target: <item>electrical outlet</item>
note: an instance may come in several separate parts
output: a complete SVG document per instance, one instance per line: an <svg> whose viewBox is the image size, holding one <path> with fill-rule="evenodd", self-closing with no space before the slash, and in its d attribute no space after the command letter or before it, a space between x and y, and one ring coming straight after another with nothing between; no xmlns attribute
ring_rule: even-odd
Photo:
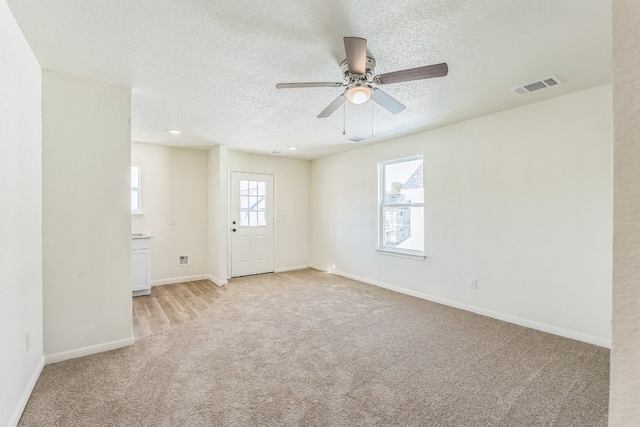
<svg viewBox="0 0 640 427"><path fill-rule="evenodd" d="M174 217L170 217L169 220L169 222L171 226L175 226L176 224L176 219Z"/></svg>
<svg viewBox="0 0 640 427"><path fill-rule="evenodd" d="M189 255L181 255L183 256L179 256L179 266L188 266L189 264Z"/></svg>
<svg viewBox="0 0 640 427"><path fill-rule="evenodd" d="M473 289L477 289L477 285L478 279L476 278L469 278L469 288Z"/></svg>
<svg viewBox="0 0 640 427"><path fill-rule="evenodd" d="M25 336L26 346L26 352L29 352L30 350L31 345L30 340L30 334L27 333Z"/></svg>

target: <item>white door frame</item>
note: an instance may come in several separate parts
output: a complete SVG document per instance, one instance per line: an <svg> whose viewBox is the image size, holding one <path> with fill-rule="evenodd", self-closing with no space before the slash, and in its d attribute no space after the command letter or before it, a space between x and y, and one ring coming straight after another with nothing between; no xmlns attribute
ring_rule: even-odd
<svg viewBox="0 0 640 427"><path fill-rule="evenodd" d="M232 196L231 192L232 182L232 173L234 172L254 174L271 175L273 178L273 227L274 271L277 272L277 237L278 233L277 214L278 210L277 205L277 174L273 172L269 172L256 170L250 170L234 168L227 168L227 213L226 224L225 224L227 232L227 279L232 279L232 226L231 221L232 209L231 200Z"/></svg>

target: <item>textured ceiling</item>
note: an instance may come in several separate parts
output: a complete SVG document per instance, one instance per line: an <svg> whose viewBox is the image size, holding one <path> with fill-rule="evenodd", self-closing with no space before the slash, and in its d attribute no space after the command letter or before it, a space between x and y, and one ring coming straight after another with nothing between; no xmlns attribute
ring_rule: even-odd
<svg viewBox="0 0 640 427"><path fill-rule="evenodd" d="M315 158L356 147L345 140L356 135L365 138L361 145L444 125L611 82L610 0L402 0L398 1L366 0L275 0L265 1L155 0L132 1L118 0L7 0L42 67L78 76L132 87L132 136L133 140L178 146L206 146L223 144L237 150L266 153L281 149L288 157ZM395 116L370 101L358 106L347 103L344 111L347 135L343 135L343 108L326 119L316 119L317 114L341 93L342 88L274 89L277 82L341 81L340 64L344 58L343 36L368 38L368 54L377 60L375 74L443 62L449 65L448 77L387 85L383 89L408 107ZM508 89L555 74L564 84L523 96L512 95ZM167 133L168 128L179 128L183 133L177 136ZM294 153L286 148L291 145L299 147Z"/></svg>

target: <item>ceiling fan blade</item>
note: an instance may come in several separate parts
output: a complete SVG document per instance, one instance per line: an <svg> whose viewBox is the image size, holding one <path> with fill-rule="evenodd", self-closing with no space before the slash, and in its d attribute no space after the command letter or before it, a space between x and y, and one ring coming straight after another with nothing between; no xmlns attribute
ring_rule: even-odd
<svg viewBox="0 0 640 427"><path fill-rule="evenodd" d="M448 65L444 62L439 64L431 65L393 72L378 75L374 77L374 82L381 85L408 81L425 79L446 76L448 73Z"/></svg>
<svg viewBox="0 0 640 427"><path fill-rule="evenodd" d="M366 39L354 37L344 37L344 43L348 69L351 74L364 75L366 72L366 47L367 43Z"/></svg>
<svg viewBox="0 0 640 427"><path fill-rule="evenodd" d="M389 95L381 90L376 88L373 88L371 99L387 110L393 114L396 114L404 110L406 107L394 98Z"/></svg>
<svg viewBox="0 0 640 427"><path fill-rule="evenodd" d="M305 82L303 83L280 83L276 84L276 89L293 88L301 88L322 87L339 87L344 86L344 83L336 82Z"/></svg>
<svg viewBox="0 0 640 427"><path fill-rule="evenodd" d="M344 93L339 96L322 111L317 117L318 118L327 118L345 102L345 97Z"/></svg>

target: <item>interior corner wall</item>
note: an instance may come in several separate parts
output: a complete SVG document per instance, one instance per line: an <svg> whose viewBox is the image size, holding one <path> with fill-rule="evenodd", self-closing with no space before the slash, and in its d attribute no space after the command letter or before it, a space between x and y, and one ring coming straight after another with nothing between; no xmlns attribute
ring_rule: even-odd
<svg viewBox="0 0 640 427"><path fill-rule="evenodd" d="M613 0L612 5L613 19L613 94L614 128L614 221L613 260L613 339L611 357L609 426L640 426L640 406L637 401L640 394L640 179L640 79L638 72L640 68L640 46L637 35L637 29L640 25L640 3L632 0Z"/></svg>
<svg viewBox="0 0 640 427"><path fill-rule="evenodd" d="M141 207L144 214L131 216L132 232L143 232L152 234L152 285L157 285L201 279L208 274L208 239L207 235L208 223L208 195L208 152L204 150L187 149L133 142L131 146L131 162L140 164L142 177L141 194ZM179 257L187 254L189 258L189 265L179 265Z"/></svg>
<svg viewBox="0 0 640 427"><path fill-rule="evenodd" d="M41 69L6 3L2 0L0 6L0 198L0 323L0 426L13 426L17 424L43 366L42 285L41 146Z"/></svg>
<svg viewBox="0 0 640 427"><path fill-rule="evenodd" d="M208 200L208 207L209 269L210 279L219 286L227 284L228 274L227 262L228 258L227 252L228 232L227 224L228 208L227 177L227 170L228 152L226 146L216 146L209 151L208 184L209 189Z"/></svg>
<svg viewBox="0 0 640 427"><path fill-rule="evenodd" d="M307 160L270 156L240 152L229 150L228 165L230 170L268 174L274 174L274 186L276 218L275 227L275 265L276 271L283 271L308 267L309 263L309 250L310 178L311 162Z"/></svg>
<svg viewBox="0 0 640 427"><path fill-rule="evenodd" d="M598 87L441 128L404 137L312 161L311 259L313 266L439 302L531 327L604 346L610 346L611 294L612 185L611 152L612 131L611 84ZM424 156L426 261L377 254L378 162L420 154ZM478 279L476 291L468 286L470 277Z"/></svg>
<svg viewBox="0 0 640 427"><path fill-rule="evenodd" d="M132 343L130 178L131 139L130 134L130 89L83 79L47 70L42 70L42 99L43 257L44 351L48 363L119 347Z"/></svg>

